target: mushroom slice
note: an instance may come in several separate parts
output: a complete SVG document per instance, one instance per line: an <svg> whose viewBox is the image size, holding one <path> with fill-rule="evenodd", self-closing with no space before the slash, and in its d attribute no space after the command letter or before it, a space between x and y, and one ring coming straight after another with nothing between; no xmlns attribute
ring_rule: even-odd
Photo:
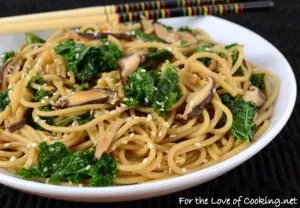
<svg viewBox="0 0 300 208"><path fill-rule="evenodd" d="M82 37L89 39L100 39L106 37L108 37L110 35L115 37L116 38L121 40L121 39L130 41L132 40L132 36L130 34L122 33L116 33L106 32L96 33L98 32L94 33L86 33L78 32L77 34Z"/></svg>
<svg viewBox="0 0 300 208"><path fill-rule="evenodd" d="M121 58L118 63L119 66L121 71L121 78L124 84L125 82L126 84L129 75L133 72L137 70L138 67L144 58L144 55L141 53L135 53L128 56Z"/></svg>
<svg viewBox="0 0 300 208"><path fill-rule="evenodd" d="M157 23L153 25L155 26L154 27L156 36L162 40L163 40L169 43L174 43L178 41L180 37L180 34L179 36L178 32L171 30L169 30L164 26L161 24Z"/></svg>
<svg viewBox="0 0 300 208"><path fill-rule="evenodd" d="M96 146L95 155L96 158L101 158L102 154L107 151L109 147L114 139L117 133L117 132L120 128L125 122L125 120L123 119L119 119L115 121L108 126L100 140L97 144Z"/></svg>
<svg viewBox="0 0 300 208"><path fill-rule="evenodd" d="M185 120L189 120L197 116L206 105L210 103L213 98L214 94L214 82L212 78L210 77L208 77L208 81L207 85L200 89L190 94L186 102L187 103L185 109L184 113L181 115L179 115L179 117L184 119Z"/></svg>
<svg viewBox="0 0 300 208"><path fill-rule="evenodd" d="M180 39L188 41L188 43L192 45L196 45L197 44L197 40L196 39L191 33L187 32L178 32L178 33L180 37Z"/></svg>
<svg viewBox="0 0 300 208"><path fill-rule="evenodd" d="M266 99L264 94L260 89L255 86L251 85L248 90L244 93L243 98L246 101L250 101L254 103L258 107L260 107L265 103Z"/></svg>
<svg viewBox="0 0 300 208"><path fill-rule="evenodd" d="M88 104L98 104L108 102L116 97L116 92L112 91L113 90L106 89L94 88L94 89L86 91L80 91L76 92L72 95L69 98L68 107L72 107L77 106Z"/></svg>
<svg viewBox="0 0 300 208"><path fill-rule="evenodd" d="M152 21L143 20L141 23L143 30L146 34L150 34L154 32L154 27Z"/></svg>
<svg viewBox="0 0 300 208"><path fill-rule="evenodd" d="M11 124L8 125L7 128L10 132L14 132L20 129L26 124L26 120L24 119L20 121L15 123Z"/></svg>

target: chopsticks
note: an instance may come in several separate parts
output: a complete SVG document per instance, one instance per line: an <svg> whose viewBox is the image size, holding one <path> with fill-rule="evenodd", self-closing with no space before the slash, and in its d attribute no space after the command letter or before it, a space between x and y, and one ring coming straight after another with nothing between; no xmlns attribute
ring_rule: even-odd
<svg viewBox="0 0 300 208"><path fill-rule="evenodd" d="M165 0L160 0L158 1L153 1L134 3L114 5L102 6L91 7L75 9L59 11L41 13L9 17L0 18L0 25L13 23L34 21L49 20L55 19L59 17L59 19L68 18L77 18L87 16L101 15L116 14L132 12L146 11L166 9L176 8L197 7L207 5L225 4L250 1L252 0L169 0L163 1Z"/></svg>
<svg viewBox="0 0 300 208"><path fill-rule="evenodd" d="M27 32L45 30L58 28L71 27L76 27L91 23L98 24L109 22L126 22L139 21L143 18L144 19L152 19L165 18L187 16L195 16L216 15L220 16L230 14L237 14L241 13L268 9L274 6L273 1L257 1L253 2L221 4L203 6L181 7L174 8L168 9L146 10L137 12L111 13L113 14L107 12L103 14L90 16L89 13L85 16L79 17L72 16L74 17L61 18L61 12L53 13L57 17L50 20L46 19L35 20L35 18L31 20L14 22L14 18L9 20L15 23L8 24L2 23L0 18L0 34L16 33L21 32ZM69 16L71 12L73 11L69 11ZM119 11L120 9L116 10Z"/></svg>

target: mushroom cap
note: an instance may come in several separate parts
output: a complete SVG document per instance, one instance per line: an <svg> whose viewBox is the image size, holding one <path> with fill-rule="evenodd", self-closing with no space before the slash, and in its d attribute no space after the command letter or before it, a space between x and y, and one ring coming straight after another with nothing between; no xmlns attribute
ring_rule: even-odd
<svg viewBox="0 0 300 208"><path fill-rule="evenodd" d="M129 75L135 71L136 71L138 67L142 61L144 56L143 53L135 53L128 56L121 58L118 63L119 66L121 71L121 78L123 83L126 83Z"/></svg>
<svg viewBox="0 0 300 208"><path fill-rule="evenodd" d="M180 37L180 34L179 36L178 32L172 30L168 30L166 27L161 24L157 23L155 23L154 26L156 36L162 40L166 41L168 43L174 43L178 41Z"/></svg>
<svg viewBox="0 0 300 208"><path fill-rule="evenodd" d="M258 107L260 107L265 103L266 99L265 95L264 94L258 87L251 85L248 90L244 93L243 98L246 101L250 101L254 103Z"/></svg>
<svg viewBox="0 0 300 208"><path fill-rule="evenodd" d="M184 112L180 117L186 120L189 120L197 116L206 105L210 103L213 98L214 90L214 82L212 78L210 77L208 77L208 82L205 86L194 92L190 94L186 102L187 103Z"/></svg>

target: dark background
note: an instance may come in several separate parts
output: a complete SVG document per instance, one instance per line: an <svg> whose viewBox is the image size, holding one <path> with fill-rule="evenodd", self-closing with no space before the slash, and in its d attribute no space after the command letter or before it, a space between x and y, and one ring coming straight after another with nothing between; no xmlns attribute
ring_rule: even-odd
<svg viewBox="0 0 300 208"><path fill-rule="evenodd" d="M83 207L138 207L144 208L149 207L180 207L178 200L179 197L189 197L200 196L204 198L209 197L230 197L232 198L241 195L247 197L278 197L283 198L298 197L298 207L300 207L300 116L300 101L298 96L295 108L291 117L284 129L281 132L269 145L251 159L228 173L209 182L184 191L165 196L149 199L129 202L97 204L98 203L83 203L69 202L49 199L28 194L0 185L0 208L7 208L13 207L28 208L36 207L51 208L55 208L68 207L72 208ZM268 12L255 12L236 16L232 15L224 18L242 25L256 32L271 42L283 53L290 63L296 75L298 82L300 79L300 0L275 0L276 7ZM127 1L88 0L0 0L0 16L7 16L46 11L76 8L80 7L98 5L117 3L123 3Z"/></svg>

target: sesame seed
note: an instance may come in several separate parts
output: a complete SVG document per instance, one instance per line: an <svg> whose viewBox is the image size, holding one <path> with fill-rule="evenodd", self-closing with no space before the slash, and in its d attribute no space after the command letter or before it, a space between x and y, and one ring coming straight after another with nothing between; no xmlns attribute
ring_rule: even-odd
<svg viewBox="0 0 300 208"><path fill-rule="evenodd" d="M91 167L91 165L89 165L84 169L89 170Z"/></svg>
<svg viewBox="0 0 300 208"><path fill-rule="evenodd" d="M168 137L173 138L177 137L176 136L176 134L172 134Z"/></svg>
<svg viewBox="0 0 300 208"><path fill-rule="evenodd" d="M186 168L182 168L181 171L182 173L186 173L187 171L187 169Z"/></svg>
<svg viewBox="0 0 300 208"><path fill-rule="evenodd" d="M146 70L144 69L139 70L142 72L146 72Z"/></svg>
<svg viewBox="0 0 300 208"><path fill-rule="evenodd" d="M47 185L49 182L49 178L47 178L45 182Z"/></svg>
<svg viewBox="0 0 300 208"><path fill-rule="evenodd" d="M150 143L147 145L149 149L152 149L153 148L153 144Z"/></svg>
<svg viewBox="0 0 300 208"><path fill-rule="evenodd" d="M136 134L132 133L128 136L131 138Z"/></svg>
<svg viewBox="0 0 300 208"><path fill-rule="evenodd" d="M15 155L14 157L13 155L11 158L10 156L10 161L15 161L16 159Z"/></svg>
<svg viewBox="0 0 300 208"><path fill-rule="evenodd" d="M148 158L146 158L141 162L144 164L148 162Z"/></svg>
<svg viewBox="0 0 300 208"><path fill-rule="evenodd" d="M133 118L130 117L125 120L128 121L129 121Z"/></svg>
<svg viewBox="0 0 300 208"><path fill-rule="evenodd" d="M149 114L147 116L147 121L151 121L152 120L152 116L153 115Z"/></svg>
<svg viewBox="0 0 300 208"><path fill-rule="evenodd" d="M41 119L39 117L35 116L34 118L34 122L37 122Z"/></svg>
<svg viewBox="0 0 300 208"><path fill-rule="evenodd" d="M37 144L36 143L32 143L31 146L32 147L37 147Z"/></svg>
<svg viewBox="0 0 300 208"><path fill-rule="evenodd" d="M47 103L46 102L46 100L42 99L41 102L43 104Z"/></svg>
<svg viewBox="0 0 300 208"><path fill-rule="evenodd" d="M92 108L90 111L90 115L93 115L94 114L94 110Z"/></svg>
<svg viewBox="0 0 300 208"><path fill-rule="evenodd" d="M10 146L10 143L5 143L4 146L6 148Z"/></svg>
<svg viewBox="0 0 300 208"><path fill-rule="evenodd" d="M200 148L201 144L199 143L195 143L195 146L198 148Z"/></svg>
<svg viewBox="0 0 300 208"><path fill-rule="evenodd" d="M125 101L129 101L129 99L127 98L122 99Z"/></svg>
<svg viewBox="0 0 300 208"><path fill-rule="evenodd" d="M67 182L71 185L72 183L72 181Z"/></svg>
<svg viewBox="0 0 300 208"><path fill-rule="evenodd" d="M144 98L146 99L144 99L146 103L149 103L149 101L147 97Z"/></svg>
<svg viewBox="0 0 300 208"><path fill-rule="evenodd" d="M83 187L83 184L80 183L78 186L79 187Z"/></svg>
<svg viewBox="0 0 300 208"><path fill-rule="evenodd" d="M163 125L167 128L171 127L169 126L171 125L167 122L166 121Z"/></svg>
<svg viewBox="0 0 300 208"><path fill-rule="evenodd" d="M48 168L46 166L43 170L43 172L47 172L48 170Z"/></svg>
<svg viewBox="0 0 300 208"><path fill-rule="evenodd" d="M128 142L128 140L122 140L121 143L123 144L127 144Z"/></svg>
<svg viewBox="0 0 300 208"><path fill-rule="evenodd" d="M161 131L159 131L158 135L160 138L163 134L163 132Z"/></svg>

